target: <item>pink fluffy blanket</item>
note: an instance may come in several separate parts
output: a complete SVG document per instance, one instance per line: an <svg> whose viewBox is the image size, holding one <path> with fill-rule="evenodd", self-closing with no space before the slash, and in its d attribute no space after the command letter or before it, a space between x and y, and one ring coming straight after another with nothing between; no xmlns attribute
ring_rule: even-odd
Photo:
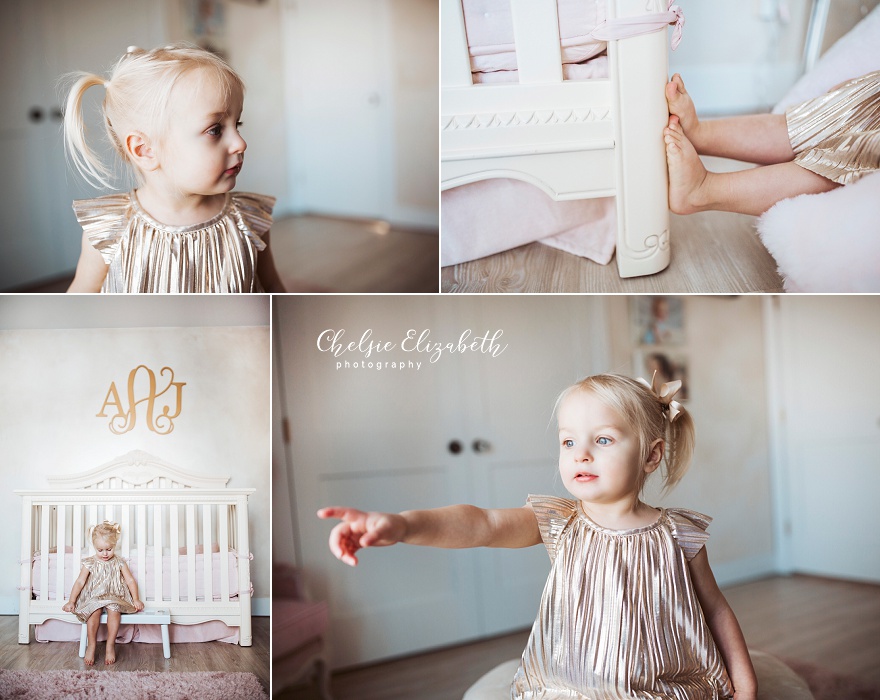
<svg viewBox="0 0 880 700"><path fill-rule="evenodd" d="M779 202L758 219L758 232L764 244L776 260L787 291L831 293L838 292L880 292L880 172L862 178L854 184L816 195L804 195ZM810 72L800 79L773 110L778 113L784 112L787 107L824 92L843 81L880 68L880 6L878 6L850 32L836 43Z"/></svg>

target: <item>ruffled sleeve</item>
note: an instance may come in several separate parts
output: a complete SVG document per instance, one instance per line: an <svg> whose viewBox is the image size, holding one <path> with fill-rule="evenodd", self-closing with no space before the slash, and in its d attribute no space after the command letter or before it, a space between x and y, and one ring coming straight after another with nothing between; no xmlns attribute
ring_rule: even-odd
<svg viewBox="0 0 880 700"><path fill-rule="evenodd" d="M252 238L258 250L263 250L266 246L262 238L270 229L273 221L272 212L276 199L272 196L242 192L232 194L233 203L235 207L237 224L242 233Z"/></svg>
<svg viewBox="0 0 880 700"><path fill-rule="evenodd" d="M92 246L101 253L105 263L109 265L117 254L120 240L127 228L128 223L131 218L131 205L129 193L108 195L93 199L73 201L73 209L78 220Z"/></svg>
<svg viewBox="0 0 880 700"><path fill-rule="evenodd" d="M706 531L713 518L694 511L683 509L668 509L667 513L669 517L671 534L685 554L687 561L692 560L704 546L710 535Z"/></svg>
<svg viewBox="0 0 880 700"><path fill-rule="evenodd" d="M95 557L91 556L81 560L81 565L89 571L90 573L94 571L95 563Z"/></svg>
<svg viewBox="0 0 880 700"><path fill-rule="evenodd" d="M527 502L532 508L535 513L543 543L547 549L551 562L555 561L557 549L557 544L561 535L576 514L576 501L552 496L529 495Z"/></svg>

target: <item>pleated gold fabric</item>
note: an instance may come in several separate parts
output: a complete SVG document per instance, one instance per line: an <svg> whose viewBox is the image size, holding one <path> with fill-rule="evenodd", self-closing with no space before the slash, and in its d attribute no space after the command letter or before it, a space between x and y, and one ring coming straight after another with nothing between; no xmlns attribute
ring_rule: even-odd
<svg viewBox="0 0 880 700"><path fill-rule="evenodd" d="M795 154L794 162L809 170L840 184L849 184L880 168L880 70L847 82L818 97L791 108L786 113L789 138Z"/></svg>
<svg viewBox="0 0 880 700"><path fill-rule="evenodd" d="M696 555L709 537L705 530L711 518L684 509L664 509L655 524L636 529L617 531L604 528L589 519L578 501L546 496L529 496L529 501L537 517L542 537L551 558L551 570L541 598L539 612L510 691L514 700L583 700L647 698L702 699L732 697L732 687L719 652L704 619L688 570L688 561Z"/></svg>
<svg viewBox="0 0 880 700"><path fill-rule="evenodd" d="M261 238L271 228L274 197L250 193L229 193L220 212L209 221L191 226L170 227L152 219L140 206L135 192L103 196L95 199L73 201L73 209L90 242L101 254L109 267L102 289L106 293L226 293L262 291L257 274L257 254L267 246Z"/></svg>
<svg viewBox="0 0 880 700"><path fill-rule="evenodd" d="M101 608L105 608L127 614L136 612L131 593L122 576L121 560L116 556L105 562L94 556L82 560L82 565L89 570L89 577L76 602L74 614L81 622L85 623L93 612Z"/></svg>

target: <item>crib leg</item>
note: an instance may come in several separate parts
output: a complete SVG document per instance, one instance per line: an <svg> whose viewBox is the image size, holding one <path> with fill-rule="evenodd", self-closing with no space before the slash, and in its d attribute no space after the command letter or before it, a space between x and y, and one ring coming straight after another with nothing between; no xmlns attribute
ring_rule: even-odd
<svg viewBox="0 0 880 700"><path fill-rule="evenodd" d="M161 632L163 648L163 654L165 659L169 659L171 655L170 652L169 627L167 624L161 624Z"/></svg>
<svg viewBox="0 0 880 700"><path fill-rule="evenodd" d="M79 649L79 657L84 658L86 650L87 644L87 626L84 622L81 626L81 633Z"/></svg>
<svg viewBox="0 0 880 700"><path fill-rule="evenodd" d="M620 277L631 277L656 273L666 268L670 261L668 191L668 181L663 130L668 121L668 108L665 97L665 86L668 79L667 33L663 31L610 42L609 53L614 87L618 232L616 256Z"/></svg>

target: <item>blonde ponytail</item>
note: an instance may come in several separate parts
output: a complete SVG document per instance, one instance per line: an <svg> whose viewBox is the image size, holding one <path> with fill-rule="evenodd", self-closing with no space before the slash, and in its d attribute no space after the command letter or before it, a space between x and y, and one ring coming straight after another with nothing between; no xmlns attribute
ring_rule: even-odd
<svg viewBox="0 0 880 700"><path fill-rule="evenodd" d="M63 125L65 149L68 157L80 174L93 186L114 189L110 182L110 172L99 156L87 143L83 113L83 98L86 91L93 86L106 86L105 79L99 75L87 73L72 74L77 79L69 90L64 113Z"/></svg>

